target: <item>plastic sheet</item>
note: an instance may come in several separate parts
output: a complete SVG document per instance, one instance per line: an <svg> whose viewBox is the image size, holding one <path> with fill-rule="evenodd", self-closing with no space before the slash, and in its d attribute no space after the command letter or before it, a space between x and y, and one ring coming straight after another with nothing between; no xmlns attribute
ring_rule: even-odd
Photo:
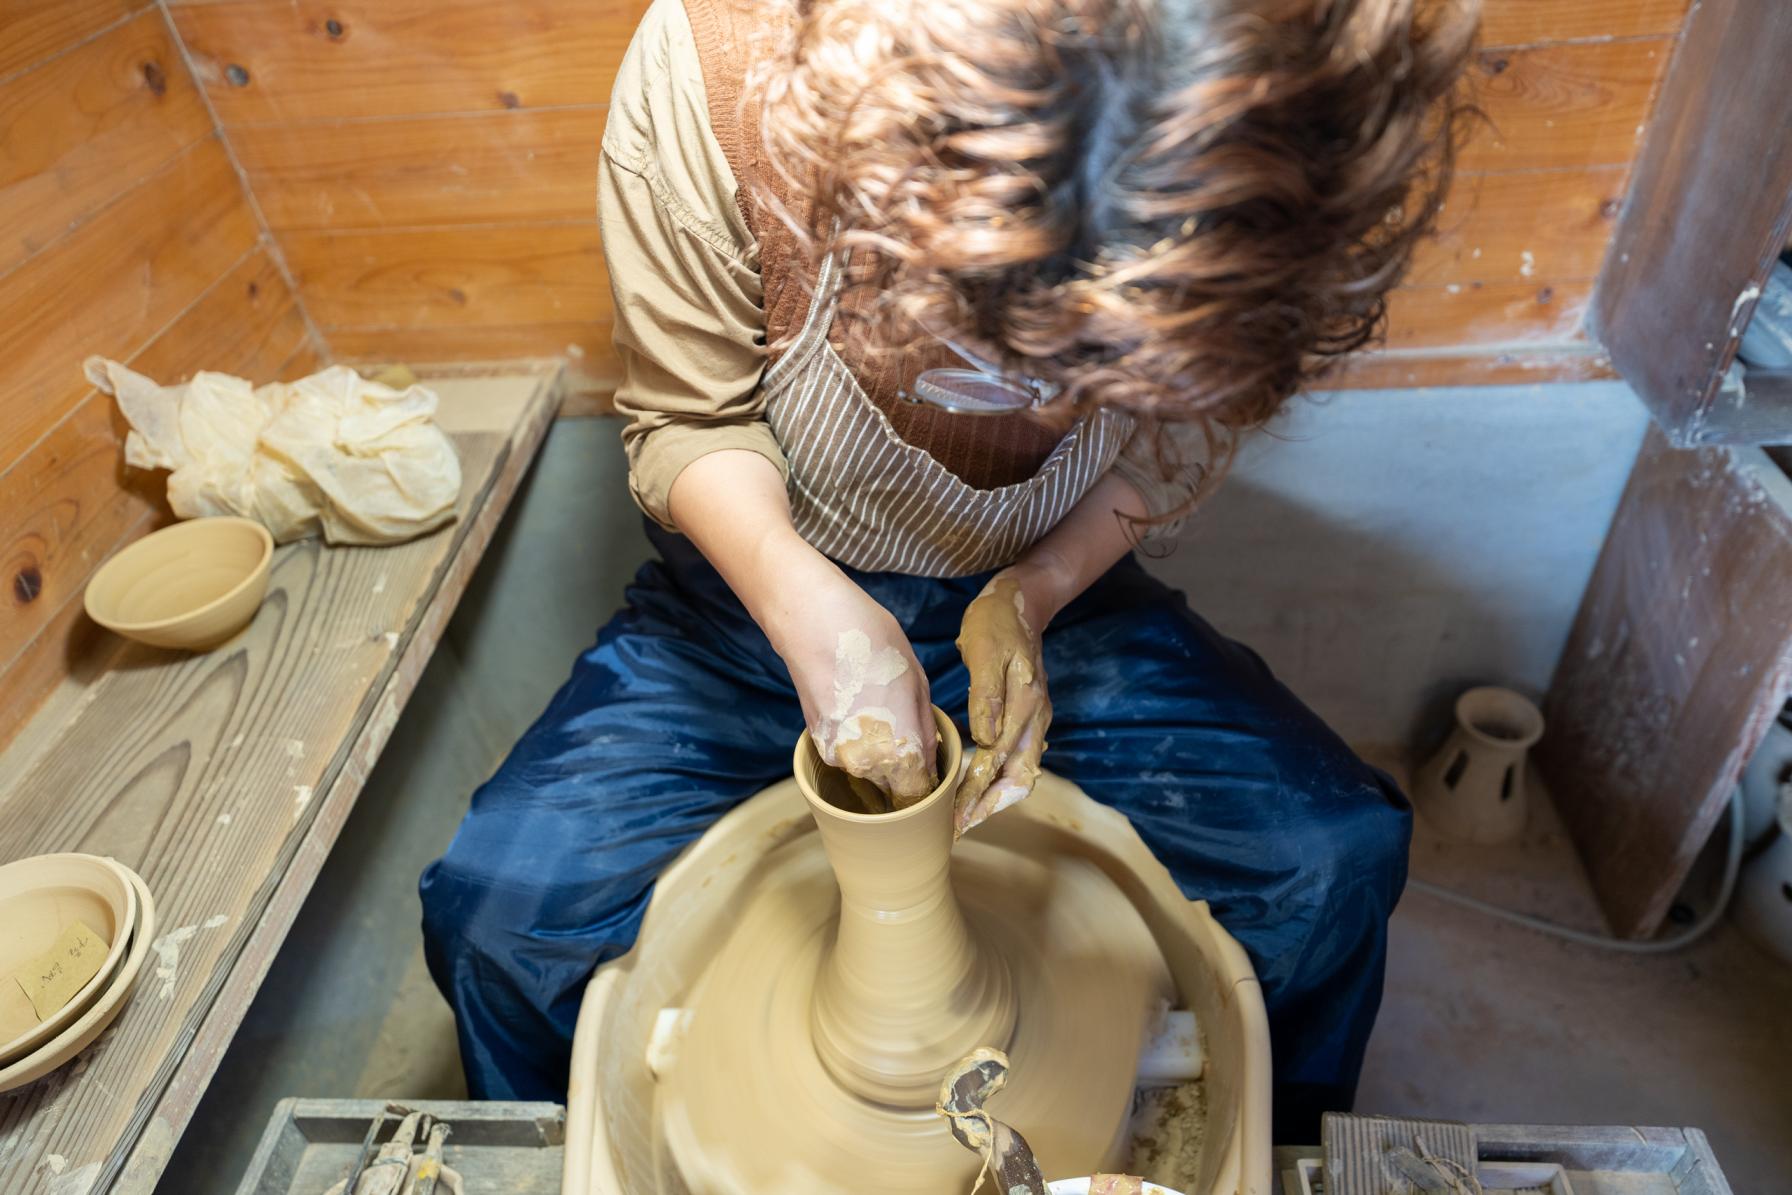
<svg viewBox="0 0 1792 1195"><path fill-rule="evenodd" d="M460 465L451 440L433 421L438 398L418 384L399 391L338 365L295 382L254 386L243 378L203 371L184 384L163 386L114 362L96 356L86 361L86 375L100 390L114 395L132 429L125 443L125 461L132 467L169 470L167 496L173 512L183 518L232 514L258 520L282 543L321 534L329 543L374 544L407 540L451 521L461 486Z"/></svg>

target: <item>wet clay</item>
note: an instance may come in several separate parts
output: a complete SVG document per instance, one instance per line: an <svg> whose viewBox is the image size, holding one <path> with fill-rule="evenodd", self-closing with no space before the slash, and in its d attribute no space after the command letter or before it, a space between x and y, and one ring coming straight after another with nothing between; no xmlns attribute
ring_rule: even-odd
<svg viewBox="0 0 1792 1195"><path fill-rule="evenodd" d="M1025 597L1017 580L999 573L967 608L956 644L971 677L968 705L972 737L979 747L958 793L957 830L960 834L1025 798L1037 781L1053 709L1045 685L1041 641L1028 621Z"/></svg>
<svg viewBox="0 0 1792 1195"><path fill-rule="evenodd" d="M1048 1178L1085 1175L1123 1164L1138 1054L1150 1013L1174 992L1157 946L1135 907L1097 865L1068 853L1035 857L968 838L953 847L951 779L914 806L879 816L837 806L819 794L824 787L849 807L806 739L798 747L795 775L820 832L769 849L744 893L730 933L688 998L689 1028L655 1101L673 1163L694 1195L782 1192L929 1195L969 1190L981 1162L954 1140L934 1106L945 1071L978 1046L1006 1050L1014 1078L990 1103L990 1113L1024 1133ZM943 776L958 777L962 751L956 730L940 715Z"/></svg>
<svg viewBox="0 0 1792 1195"><path fill-rule="evenodd" d="M812 1026L814 1049L828 1071L847 1092L866 1100L903 1107L932 1107L946 1069L980 1046L1006 1047L1015 1024L1012 975L1003 956L976 943L949 885L951 800L942 798L880 816L851 812L829 797L836 772L799 744L796 772L799 786L811 800L823 846L841 893L834 939L816 981ZM942 732L941 774L957 776L960 765L950 724Z"/></svg>
<svg viewBox="0 0 1792 1195"><path fill-rule="evenodd" d="M886 702L903 702L908 697L895 683L909 672L913 661L892 645L874 650L870 637L861 629L840 632L836 646L832 707L811 726L821 757L834 766L863 779L865 786L887 794L880 811L912 805L925 797L939 783L939 775L926 751L924 727L916 717L900 718Z"/></svg>

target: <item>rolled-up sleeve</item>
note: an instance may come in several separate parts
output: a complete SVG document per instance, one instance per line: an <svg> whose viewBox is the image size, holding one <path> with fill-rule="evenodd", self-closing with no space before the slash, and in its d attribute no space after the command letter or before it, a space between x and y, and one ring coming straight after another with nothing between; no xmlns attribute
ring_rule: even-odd
<svg viewBox="0 0 1792 1195"><path fill-rule="evenodd" d="M633 497L645 513L670 530L668 496L684 467L706 454L731 448L759 452L787 476L787 465L764 415L758 384L766 360L757 249L735 202L735 181L709 126L700 72L687 18L679 0L655 0L637 32L618 75L599 165L598 196L599 222L614 301L614 343L622 369L614 406L627 420L623 433Z"/></svg>
<svg viewBox="0 0 1792 1195"><path fill-rule="evenodd" d="M1141 422L1111 467L1138 491L1150 515L1158 518L1175 513L1176 517L1140 526L1140 538L1144 543L1173 538L1181 529L1196 497L1203 494L1210 481L1211 451L1202 426L1187 422L1168 422L1156 424Z"/></svg>

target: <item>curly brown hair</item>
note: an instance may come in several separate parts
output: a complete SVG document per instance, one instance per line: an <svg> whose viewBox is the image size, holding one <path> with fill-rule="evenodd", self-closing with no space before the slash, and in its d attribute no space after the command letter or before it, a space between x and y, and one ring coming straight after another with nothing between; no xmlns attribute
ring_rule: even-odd
<svg viewBox="0 0 1792 1195"><path fill-rule="evenodd" d="M781 52L766 55L752 83L766 158L795 204L760 195L814 257L850 251L848 313L876 329L869 342L897 348L927 334L978 344L1017 373L1054 385L1079 409L1105 405L1157 420L1199 420L1222 453L1340 358L1376 338L1385 320L1386 300L1442 204L1466 107L1460 82L1480 24L1478 0L805 0L797 6Z"/></svg>

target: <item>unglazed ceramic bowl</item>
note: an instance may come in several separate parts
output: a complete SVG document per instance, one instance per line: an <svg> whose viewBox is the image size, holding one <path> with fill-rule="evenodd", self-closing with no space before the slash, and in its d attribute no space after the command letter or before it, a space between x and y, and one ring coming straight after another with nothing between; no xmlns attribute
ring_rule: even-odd
<svg viewBox="0 0 1792 1195"><path fill-rule="evenodd" d="M273 546L271 534L259 522L234 516L193 519L162 529L124 548L103 565L85 589L85 607L92 620L123 636L156 646L193 650L208 650L231 638L251 620L266 594Z"/></svg>
<svg viewBox="0 0 1792 1195"><path fill-rule="evenodd" d="M130 935L127 953L108 985L73 1023L69 1024L55 1037L29 1054L10 1063L0 1064L0 1092L10 1091L47 1074L74 1058L97 1038L121 1012L142 973L156 933L156 919L154 903L148 888L136 874L121 865L113 864L127 878L135 893L138 911L137 923Z"/></svg>
<svg viewBox="0 0 1792 1195"><path fill-rule="evenodd" d="M103 858L81 854L56 854L28 858L0 867L0 1067L24 1057L57 1035L91 1006L115 976L139 916L137 894L126 872ZM106 941L108 949L97 973L62 1007L40 1022L23 988L12 978L20 967L50 950L68 927L77 919Z"/></svg>

